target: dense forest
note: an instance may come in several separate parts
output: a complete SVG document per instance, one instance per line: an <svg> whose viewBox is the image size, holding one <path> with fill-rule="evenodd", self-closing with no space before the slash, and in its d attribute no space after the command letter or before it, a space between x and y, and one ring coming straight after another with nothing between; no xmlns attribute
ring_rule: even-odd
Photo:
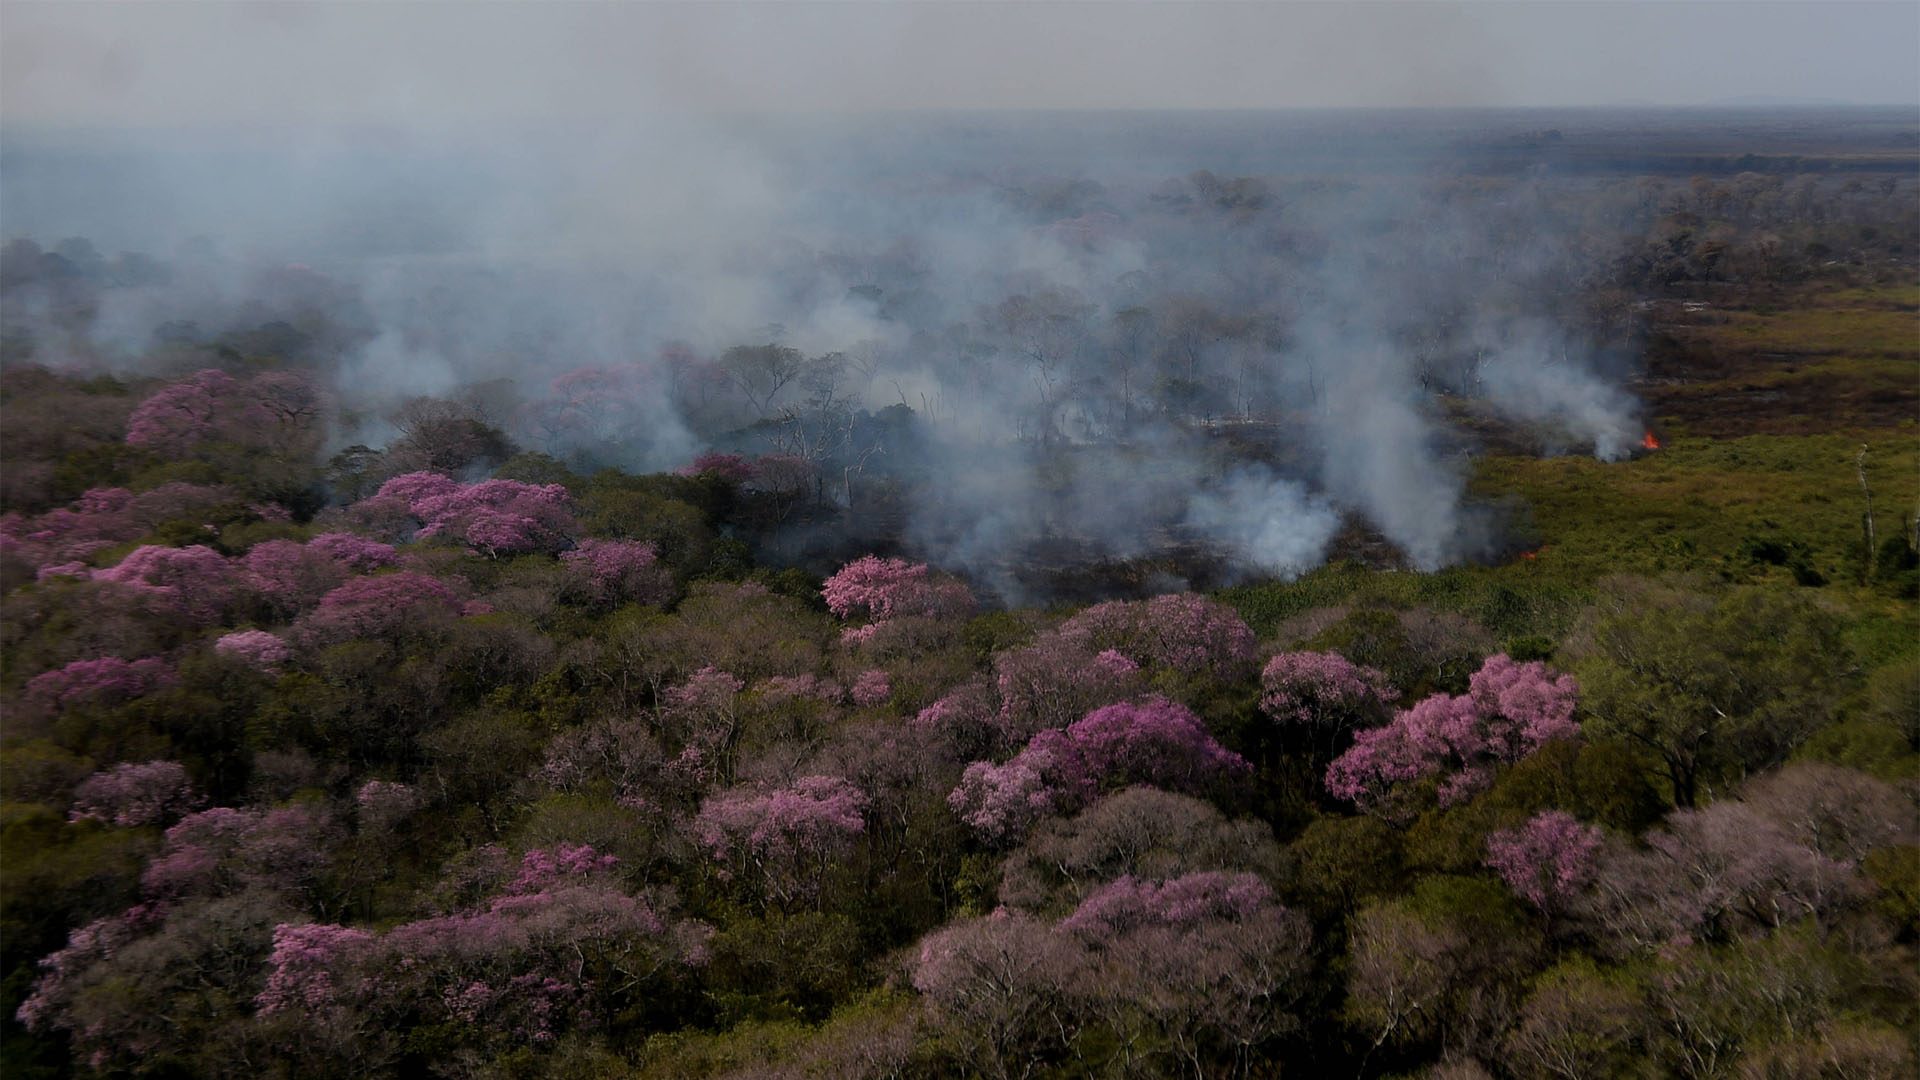
<svg viewBox="0 0 1920 1080"><path fill-rule="evenodd" d="M1362 166L1098 183L1082 175L888 176L913 206L989 205L1012 270L958 272L938 243L864 233L763 251L773 323L674 336L488 308L529 279L420 266L406 306L383 279L186 247L167 258L16 235L0 253L0 787L0 1007L6 1076L321 1077L1904 1077L1920 1056L1920 508L1915 504L1920 215L1912 169L1820 153L1656 156L1549 129L1489 136L1434 176ZM458 375L430 388L395 373L429 351Z"/></svg>

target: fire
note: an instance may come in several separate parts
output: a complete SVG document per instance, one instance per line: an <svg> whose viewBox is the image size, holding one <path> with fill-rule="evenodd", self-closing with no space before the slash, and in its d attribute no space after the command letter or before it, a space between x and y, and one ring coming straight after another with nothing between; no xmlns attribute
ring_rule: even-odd
<svg viewBox="0 0 1920 1080"><path fill-rule="evenodd" d="M1530 560L1534 560L1537 559L1537 552L1531 551L1524 551L1520 553L1522 558Z"/></svg>
<svg viewBox="0 0 1920 1080"><path fill-rule="evenodd" d="M1660 441L1650 429L1644 432L1640 445L1649 450L1655 450L1660 449L1662 445Z"/></svg>

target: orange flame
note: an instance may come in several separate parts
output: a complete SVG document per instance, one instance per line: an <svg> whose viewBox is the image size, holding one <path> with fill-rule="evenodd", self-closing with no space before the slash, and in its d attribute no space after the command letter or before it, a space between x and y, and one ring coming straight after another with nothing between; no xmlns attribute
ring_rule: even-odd
<svg viewBox="0 0 1920 1080"><path fill-rule="evenodd" d="M1520 553L1522 558L1530 560L1534 560L1537 559L1537 552L1529 551L1524 551Z"/></svg>
<svg viewBox="0 0 1920 1080"><path fill-rule="evenodd" d="M1641 444L1644 448L1651 450L1656 450L1661 448L1662 444L1658 438L1649 430L1644 432Z"/></svg>

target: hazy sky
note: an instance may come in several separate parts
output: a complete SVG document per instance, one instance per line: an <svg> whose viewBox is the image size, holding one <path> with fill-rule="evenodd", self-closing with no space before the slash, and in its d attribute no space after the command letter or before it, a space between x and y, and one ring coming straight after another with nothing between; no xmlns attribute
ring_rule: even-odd
<svg viewBox="0 0 1920 1080"><path fill-rule="evenodd" d="M398 123L447 127L519 125L657 110L964 109L1043 107L1211 108L1711 104L1754 98L1920 105L1920 3L1111 3L892 2L888 3L34 3L0 2L0 119L10 126L198 126Z"/></svg>

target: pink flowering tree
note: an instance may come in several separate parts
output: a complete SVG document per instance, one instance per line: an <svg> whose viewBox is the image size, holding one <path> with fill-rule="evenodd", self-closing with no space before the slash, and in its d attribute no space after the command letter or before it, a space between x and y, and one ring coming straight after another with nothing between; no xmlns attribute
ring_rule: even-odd
<svg viewBox="0 0 1920 1080"><path fill-rule="evenodd" d="M1018 1075L1037 1062L1103 1049L1112 1057L1080 1061L1095 1070L1197 1075L1245 1075L1268 1042L1299 1023L1293 1011L1303 997L1301 982L1311 964L1307 921L1276 903L1271 888L1252 873L1201 871L1163 881L1124 876L1092 892L1073 913L1054 925L1004 908L987 917L956 923L925 937L912 973L913 985L926 999L937 1025L968 1048L969 1057L1002 1075ZM1076 1034L1096 1025L1114 1038L1076 1047Z"/></svg>
<svg viewBox="0 0 1920 1080"><path fill-rule="evenodd" d="M971 593L959 582L934 576L925 564L912 564L897 558L883 559L869 554L848 564L824 582L822 593L830 612L844 619L866 617L869 626L850 628L845 634L851 642L861 640L861 632L895 618L907 616L943 617L970 614L973 604Z"/></svg>
<svg viewBox="0 0 1920 1080"><path fill-rule="evenodd" d="M517 873L469 906L399 925L378 935L342 926L287 924L276 929L265 987L254 1001L259 1014L274 1021L283 1053L372 1056L384 1034L431 1024L452 1025L466 1041L494 1054L517 1048L545 1049L568 1031L590 1028L623 1011L659 1002L707 962L708 927L667 917L653 897L628 895L618 887L614 861L586 846L563 845L526 851Z"/></svg>
<svg viewBox="0 0 1920 1080"><path fill-rule="evenodd" d="M71 505L29 518L13 512L0 517L0 546L12 556L50 571L57 567L70 574L85 573L85 567L72 567L101 549L143 537L163 523L185 521L201 523L210 534L240 511L241 493L235 489L175 481L137 495L123 488L96 488L85 492Z"/></svg>
<svg viewBox="0 0 1920 1080"><path fill-rule="evenodd" d="M826 874L848 857L867 827L862 815L867 798L846 779L826 776L806 776L783 789L740 789L708 798L693 823L694 838L719 866L722 878L752 889L767 903L784 911L819 899Z"/></svg>
<svg viewBox="0 0 1920 1080"><path fill-rule="evenodd" d="M631 444L663 429L675 419L663 401L666 389L656 368L650 364L630 363L617 365L580 367L551 378L543 397L528 404L521 412L522 426L550 452L564 457L569 449L615 444Z"/></svg>
<svg viewBox="0 0 1920 1080"><path fill-rule="evenodd" d="M1397 696L1382 671L1354 664L1337 652L1296 652L1278 654L1263 668L1261 710L1279 722L1317 729L1365 727L1378 711L1391 706Z"/></svg>
<svg viewBox="0 0 1920 1080"><path fill-rule="evenodd" d="M1014 746L1041 730L1064 727L1094 709L1128 699L1140 690L1139 665L1114 649L1097 655L1065 636L1049 632L1029 645L1003 650L993 657L994 682L999 698L996 726L1001 741Z"/></svg>
<svg viewBox="0 0 1920 1080"><path fill-rule="evenodd" d="M681 743L681 753L671 768L684 779L695 784L731 783L745 718L740 697L745 681L710 665L694 673L685 683L662 692L659 714L662 728Z"/></svg>
<svg viewBox="0 0 1920 1080"><path fill-rule="evenodd" d="M500 478L467 485L435 472L413 472L389 479L374 495L346 509L345 518L388 535L444 538L491 557L564 549L578 527L571 514L571 498L564 486L558 484L538 485Z"/></svg>
<svg viewBox="0 0 1920 1080"><path fill-rule="evenodd" d="M1037 820L1075 810L1086 796L1088 785L1082 761L1059 732L1042 732L1019 754L1005 763L978 761L967 766L960 783L949 795L948 804L963 822L989 843L1012 843L1022 839Z"/></svg>
<svg viewBox="0 0 1920 1080"><path fill-rule="evenodd" d="M46 705L60 707L84 704L99 705L118 704L172 685L177 681L173 670L164 660L152 657L130 662L116 657L103 657L98 659L75 661L59 669L43 673L28 681L25 688L27 699Z"/></svg>
<svg viewBox="0 0 1920 1080"><path fill-rule="evenodd" d="M452 588L432 576L414 572L398 573L355 579L327 593L316 608L295 623L294 638L322 647L357 637L395 638L440 625L461 613L462 602Z"/></svg>
<svg viewBox="0 0 1920 1080"><path fill-rule="evenodd" d="M1289 652L1275 655L1262 670L1261 711L1275 723L1256 738L1263 765L1271 774L1290 759L1300 759L1312 773L1319 773L1343 750L1353 731L1377 726L1386 721L1398 696L1380 670L1353 664L1338 652Z"/></svg>
<svg viewBox="0 0 1920 1080"><path fill-rule="evenodd" d="M1180 792L1203 792L1250 771L1244 759L1220 746L1190 709L1164 699L1153 698L1141 703L1123 703L1100 708L1061 731L1041 731L1011 760L999 765L982 761L969 765L948 800L950 808L983 837L995 841L1018 840L1040 818L1076 811L1098 792L1140 783Z"/></svg>
<svg viewBox="0 0 1920 1080"><path fill-rule="evenodd" d="M874 707L884 704L890 697L892 692L890 686L888 673L883 669L868 669L857 676L849 691L849 695L855 705L862 707Z"/></svg>
<svg viewBox="0 0 1920 1080"><path fill-rule="evenodd" d="M571 497L564 486L558 484L538 485L497 478L461 488L447 494L415 500L411 505L412 512L426 523L421 536L445 536L490 557L557 550L577 528L570 512Z"/></svg>
<svg viewBox="0 0 1920 1080"><path fill-rule="evenodd" d="M167 830L161 854L148 864L141 885L149 897L164 900L228 895L249 888L270 890L307 904L317 897L328 862L330 848L339 835L338 825L328 814L312 807L299 805L274 809L242 809L219 807L191 814Z"/></svg>
<svg viewBox="0 0 1920 1080"><path fill-rule="evenodd" d="M678 470L679 474L689 476L712 475L733 484L742 484L752 479L756 472L753 462L740 454L714 451L710 451L696 456L690 464Z"/></svg>
<svg viewBox="0 0 1920 1080"><path fill-rule="evenodd" d="M215 653L234 659L265 674L277 674L291 657L292 649L284 639L270 632L261 630L246 630L224 635L214 643Z"/></svg>
<svg viewBox="0 0 1920 1080"><path fill-rule="evenodd" d="M941 756L956 761L971 761L1002 758L1012 754L1037 732L1022 731L1010 738L1000 725L999 700L991 683L982 676L963 682L918 712L908 724L941 748Z"/></svg>
<svg viewBox="0 0 1920 1080"><path fill-rule="evenodd" d="M239 560L242 585L256 596L259 609L276 619L291 617L311 608L327 593L345 582L351 571L323 553L293 540L273 539L254 544Z"/></svg>
<svg viewBox="0 0 1920 1080"><path fill-rule="evenodd" d="M1577 738L1580 729L1573 718L1578 689L1572 676L1557 675L1538 661L1520 665L1504 655L1491 656L1471 679L1467 696L1434 695L1399 713L1384 727L1361 732L1350 749L1327 768L1326 789L1335 796L1396 818L1412 812L1406 799L1414 782L1431 780L1437 783L1440 806L1447 806L1473 795L1491 783L1495 768L1522 760L1550 741Z"/></svg>
<svg viewBox="0 0 1920 1080"><path fill-rule="evenodd" d="M1068 727L1066 735L1076 747L1101 788L1110 790L1136 783L1187 793L1205 792L1220 782L1249 772L1246 761L1217 743L1197 716L1185 706L1155 697L1139 703L1121 703L1100 708Z"/></svg>
<svg viewBox="0 0 1920 1080"><path fill-rule="evenodd" d="M351 533L341 532L331 532L315 535L306 542L306 549L319 553L335 563L353 572L370 572L393 565L398 559L398 552L392 545Z"/></svg>
<svg viewBox="0 0 1920 1080"><path fill-rule="evenodd" d="M1582 826L1572 815L1560 810L1541 812L1520 828L1496 831L1488 835L1486 865L1500 875L1516 895L1546 912L1558 911L1593 878L1602 834L1597 826Z"/></svg>
<svg viewBox="0 0 1920 1080"><path fill-rule="evenodd" d="M1058 924L1060 930L1097 942L1149 926L1189 927L1215 919L1248 919L1275 902L1272 889L1256 875L1245 872L1202 871L1159 883L1125 875L1089 894L1074 911Z"/></svg>
<svg viewBox="0 0 1920 1080"><path fill-rule="evenodd" d="M75 563L100 549L142 537L149 529L129 511L134 497L126 488L95 488L84 493L71 507L59 508L30 518L13 512L0 518L0 535L17 558L47 568Z"/></svg>
<svg viewBox="0 0 1920 1080"><path fill-rule="evenodd" d="M223 423L236 404L239 388L237 380L217 369L207 369L165 386L148 397L129 416L126 437L127 444L174 457L183 456L199 444L217 437Z"/></svg>
<svg viewBox="0 0 1920 1080"><path fill-rule="evenodd" d="M159 824L190 810L198 801L184 769L178 762L157 760L143 763L124 763L91 776L76 789L68 820L93 820L124 827L136 827Z"/></svg>
<svg viewBox="0 0 1920 1080"><path fill-rule="evenodd" d="M671 573L659 563L653 545L642 541L586 539L560 557L566 576L566 587L570 596L591 607L606 609L629 603L656 605L666 602L674 593Z"/></svg>
<svg viewBox="0 0 1920 1080"><path fill-rule="evenodd" d="M1235 679L1251 672L1256 659L1254 635L1231 607L1191 593L1163 595L1141 602L1112 601L1087 608L1059 626L1059 635L1095 654L1111 649L1142 665L1163 667L1189 674L1208 673L1218 678Z"/></svg>
<svg viewBox="0 0 1920 1080"><path fill-rule="evenodd" d="M172 458L184 458L206 443L223 442L254 450L293 456L310 449L323 427L330 405L328 397L305 372L286 370L265 372L248 379L239 379L213 368L179 379L148 396L128 417L126 443Z"/></svg>
<svg viewBox="0 0 1920 1080"><path fill-rule="evenodd" d="M1138 1040L1128 1053L1169 1073L1245 1075L1261 1057L1263 1044L1298 1025L1295 1010L1305 996L1301 983L1311 964L1307 920L1281 906L1264 880L1245 872L1200 871L1159 882L1125 876L1090 894L1055 930L1082 943L1100 973L1085 990L1085 1008L1122 1036Z"/></svg>
<svg viewBox="0 0 1920 1080"><path fill-rule="evenodd" d="M234 597L236 578L232 562L209 547L195 546L181 548L147 545L135 549L113 567L93 572L93 579L114 583L138 596L149 609L199 625L211 625L221 620Z"/></svg>
<svg viewBox="0 0 1920 1080"><path fill-rule="evenodd" d="M101 1070L123 1055L137 1058L155 1047L148 1033L105 1016L87 1000L101 980L102 970L160 923L160 913L154 904L139 904L120 913L90 922L71 931L67 945L39 961L41 972L15 1017L32 1032L65 1031L72 1039L89 1066Z"/></svg>
<svg viewBox="0 0 1920 1080"><path fill-rule="evenodd" d="M911 971L912 983L941 1027L984 1076L1005 1077L1028 1076L1038 1065L1065 1060L1078 1034L1088 1021L1072 991L1091 984L1095 976L1085 948L1044 921L1003 908L986 917L958 921L923 937Z"/></svg>

